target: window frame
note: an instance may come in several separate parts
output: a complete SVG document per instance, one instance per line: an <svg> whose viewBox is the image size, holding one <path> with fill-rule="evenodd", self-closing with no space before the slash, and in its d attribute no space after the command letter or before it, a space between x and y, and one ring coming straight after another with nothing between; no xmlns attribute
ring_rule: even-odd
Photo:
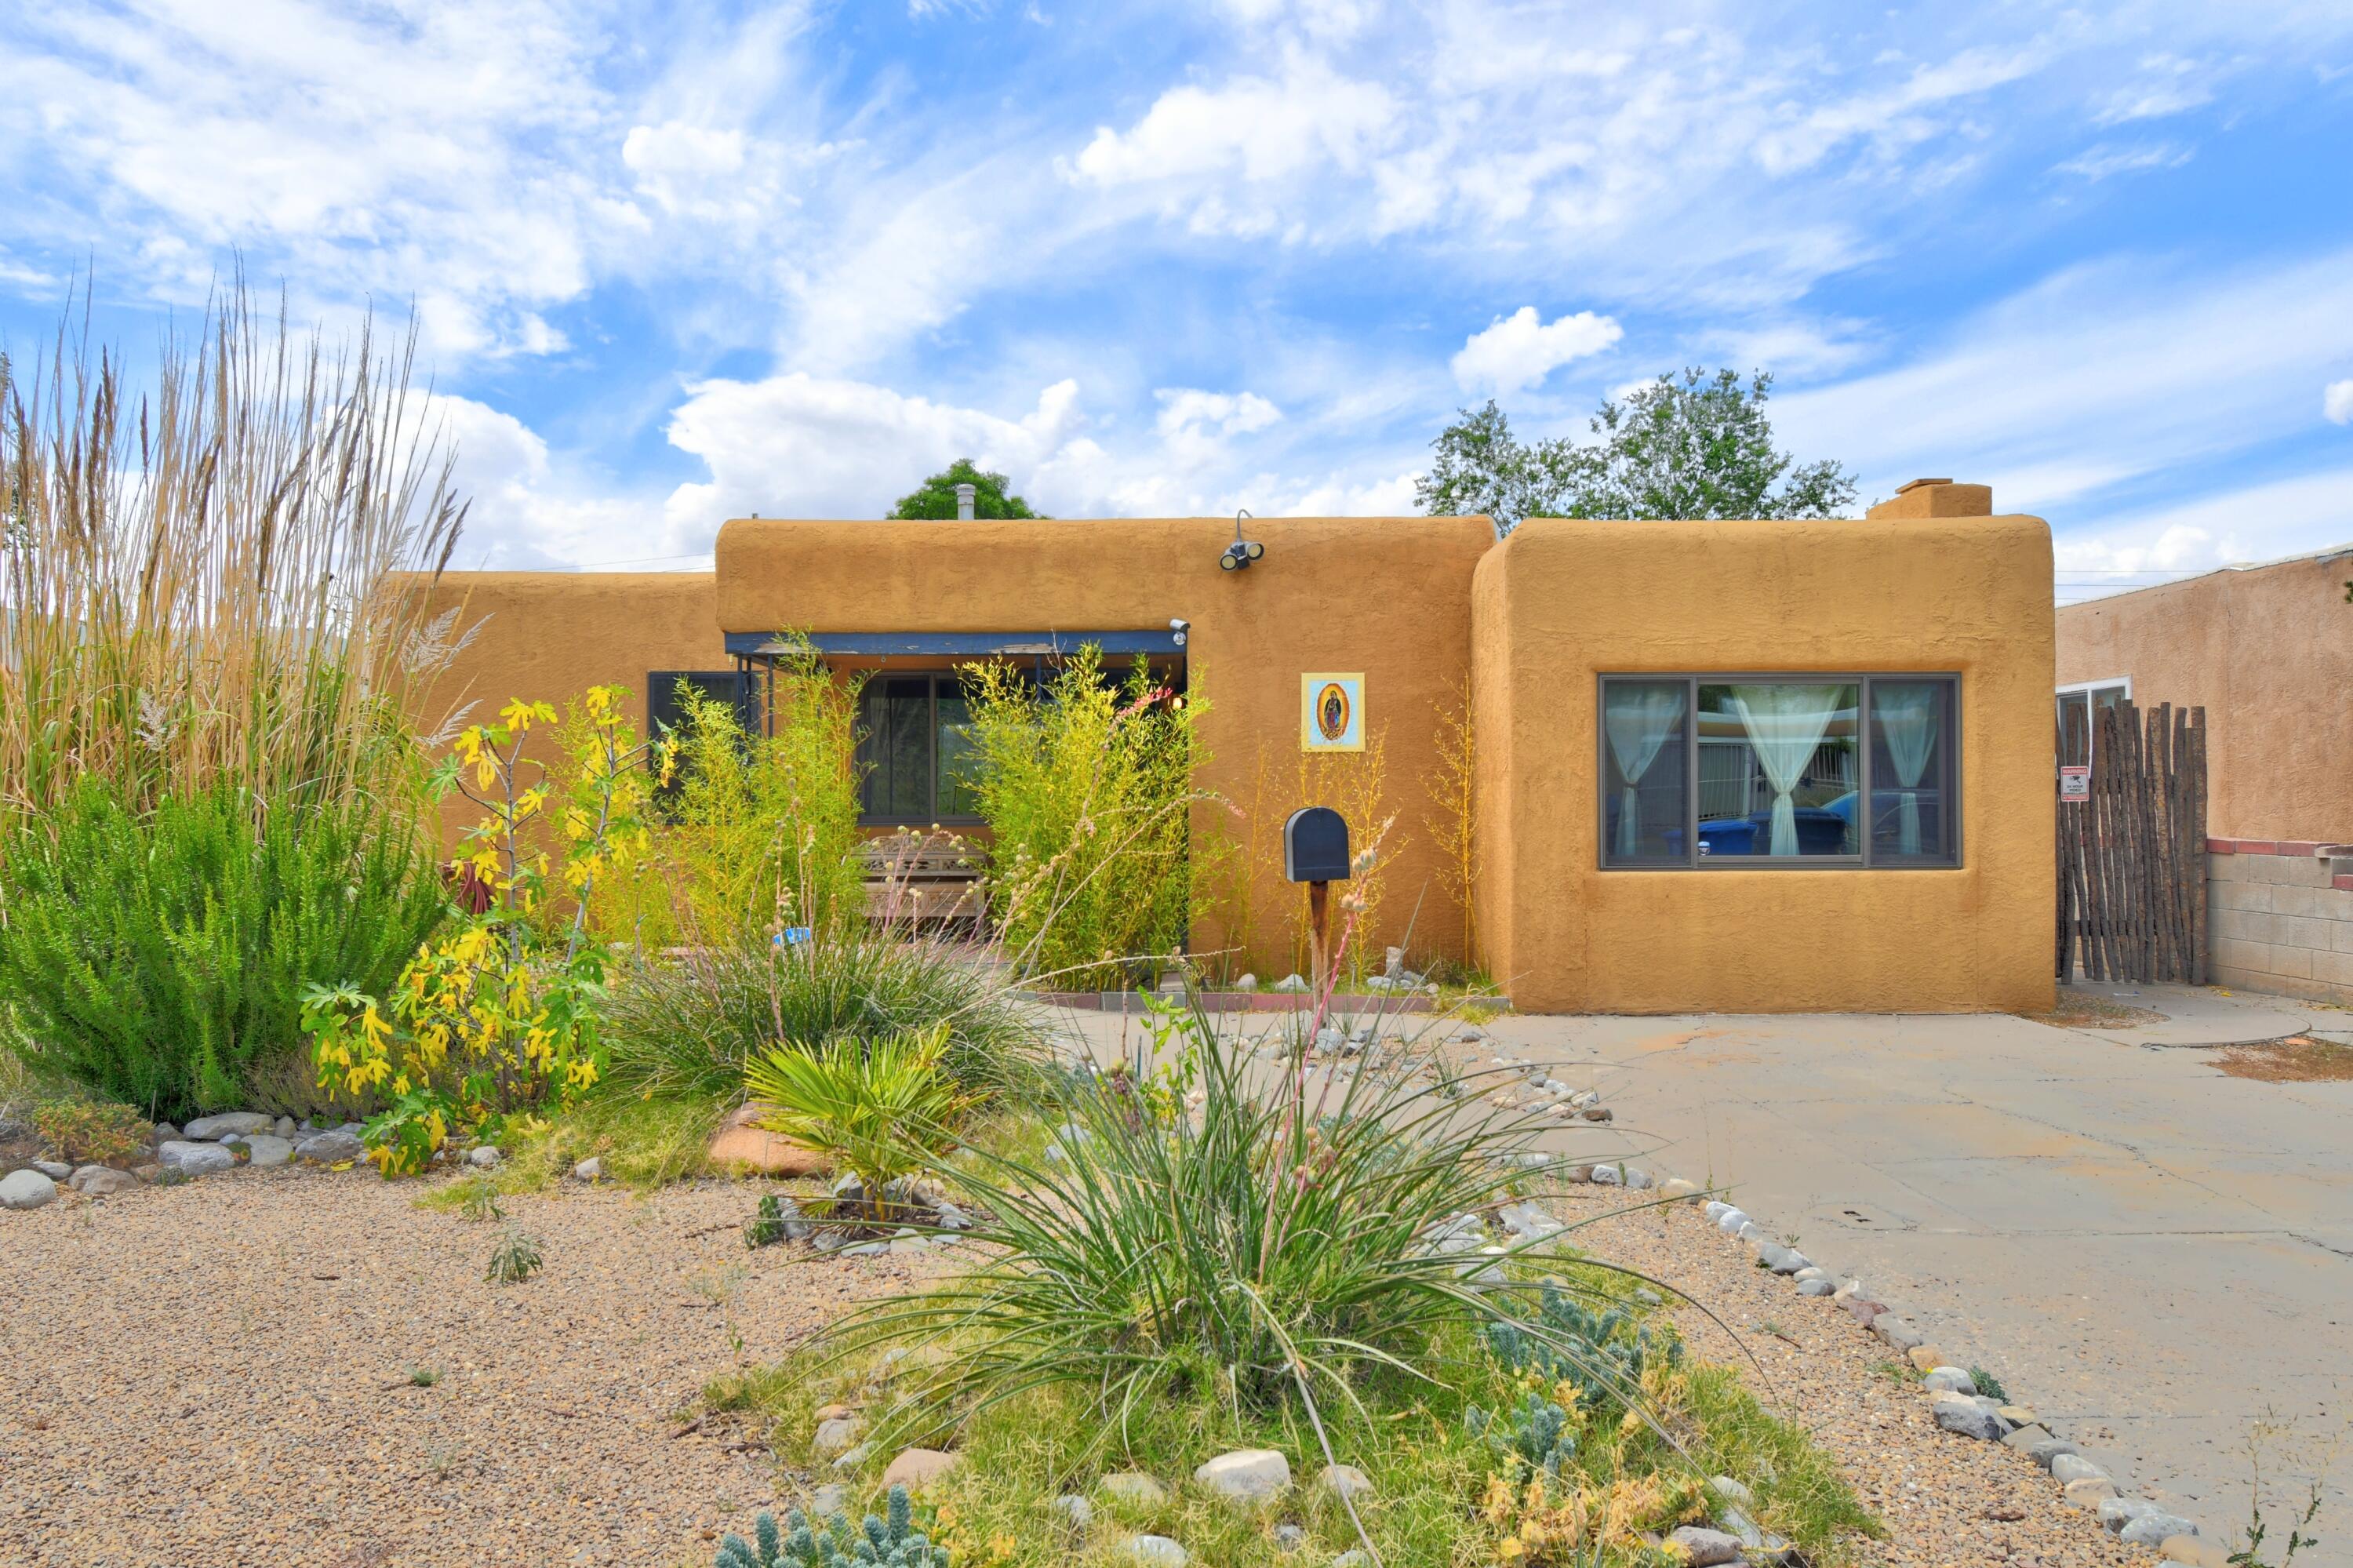
<svg viewBox="0 0 2353 1568"><path fill-rule="evenodd" d="M2099 693L2114 690L2120 692L2119 700L2126 704L2133 701L2132 676L2125 675L2059 684L2053 688L2054 720L2063 734L2063 705L2070 697L2081 697L2084 702L2087 718L2084 763L2088 765L2095 759L2097 748L2099 704L2097 700ZM2063 764L2069 760L2063 757L2058 759Z"/></svg>
<svg viewBox="0 0 2353 1568"><path fill-rule="evenodd" d="M955 827L967 828L984 825L987 819L975 813L951 816L937 814L941 792L939 742L939 684L945 680L961 686L965 679L963 665L944 669L879 669L869 673L869 683L902 679L923 679L927 682L925 731L929 765L925 771L930 814L912 816L867 812L864 807L868 772L862 772L859 782L861 796L859 825L862 828ZM870 734L866 726L861 705L858 733L859 767L871 770L865 754Z"/></svg>
<svg viewBox="0 0 2353 1568"><path fill-rule="evenodd" d="M1962 791L1963 680L1959 671L1851 671L1708 672L1613 670L1596 673L1592 693L1595 725L1595 865L1603 873L1691 873L1734 869L1787 871L1949 872L1964 868ZM1822 684L1834 683L1858 687L1857 792L1863 806L1856 854L1704 856L1698 853L1698 814L1700 799L1698 695L1701 685L1784 683ZM1873 796L1872 746L1873 684L1878 683L1944 682L1949 693L1947 729L1952 747L1950 800L1941 805L1949 826L1950 849L1947 856L1873 859L1869 805ZM1610 759L1604 714L1607 684L1611 682L1682 683L1685 689L1683 747L1684 783L1683 832L1685 848L1681 861L1612 862L1609 847Z"/></svg>

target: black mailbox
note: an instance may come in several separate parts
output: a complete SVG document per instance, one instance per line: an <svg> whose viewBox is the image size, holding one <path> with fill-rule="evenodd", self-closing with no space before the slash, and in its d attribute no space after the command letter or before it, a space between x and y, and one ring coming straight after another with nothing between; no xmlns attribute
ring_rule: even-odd
<svg viewBox="0 0 2353 1568"><path fill-rule="evenodd" d="M1346 823L1337 811L1326 807L1306 807L1292 812L1284 826L1284 860L1286 878L1294 883L1316 883L1349 879L1351 863Z"/></svg>

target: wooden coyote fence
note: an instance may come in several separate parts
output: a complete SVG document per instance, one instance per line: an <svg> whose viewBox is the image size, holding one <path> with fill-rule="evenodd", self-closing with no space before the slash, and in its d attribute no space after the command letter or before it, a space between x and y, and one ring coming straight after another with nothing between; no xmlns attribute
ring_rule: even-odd
<svg viewBox="0 0 2353 1568"><path fill-rule="evenodd" d="M2163 703L2143 716L2129 701L2092 711L2080 705L2062 705L2057 750L2062 764L2090 764L2088 799L2058 800L2056 974L2064 982L2079 966L2085 980L2205 983L2208 945L2205 888L2207 726L2202 706L2176 710Z"/></svg>

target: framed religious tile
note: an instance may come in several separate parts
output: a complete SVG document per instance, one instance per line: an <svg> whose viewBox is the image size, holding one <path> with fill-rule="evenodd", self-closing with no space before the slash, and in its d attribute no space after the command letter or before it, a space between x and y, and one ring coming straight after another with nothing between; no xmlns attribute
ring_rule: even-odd
<svg viewBox="0 0 2353 1568"><path fill-rule="evenodd" d="M1363 673L1304 673L1302 678L1302 747L1308 752L1356 752L1365 749L1364 679Z"/></svg>

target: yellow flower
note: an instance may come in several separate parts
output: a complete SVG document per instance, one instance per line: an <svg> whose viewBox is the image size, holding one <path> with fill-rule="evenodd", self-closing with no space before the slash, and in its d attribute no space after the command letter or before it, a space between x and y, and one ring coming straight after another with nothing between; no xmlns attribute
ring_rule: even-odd
<svg viewBox="0 0 2353 1568"><path fill-rule="evenodd" d="M997 1563L1002 1563L1009 1560L1013 1554L1017 1544L1015 1537L1009 1534L1001 1534L991 1539L990 1560Z"/></svg>

